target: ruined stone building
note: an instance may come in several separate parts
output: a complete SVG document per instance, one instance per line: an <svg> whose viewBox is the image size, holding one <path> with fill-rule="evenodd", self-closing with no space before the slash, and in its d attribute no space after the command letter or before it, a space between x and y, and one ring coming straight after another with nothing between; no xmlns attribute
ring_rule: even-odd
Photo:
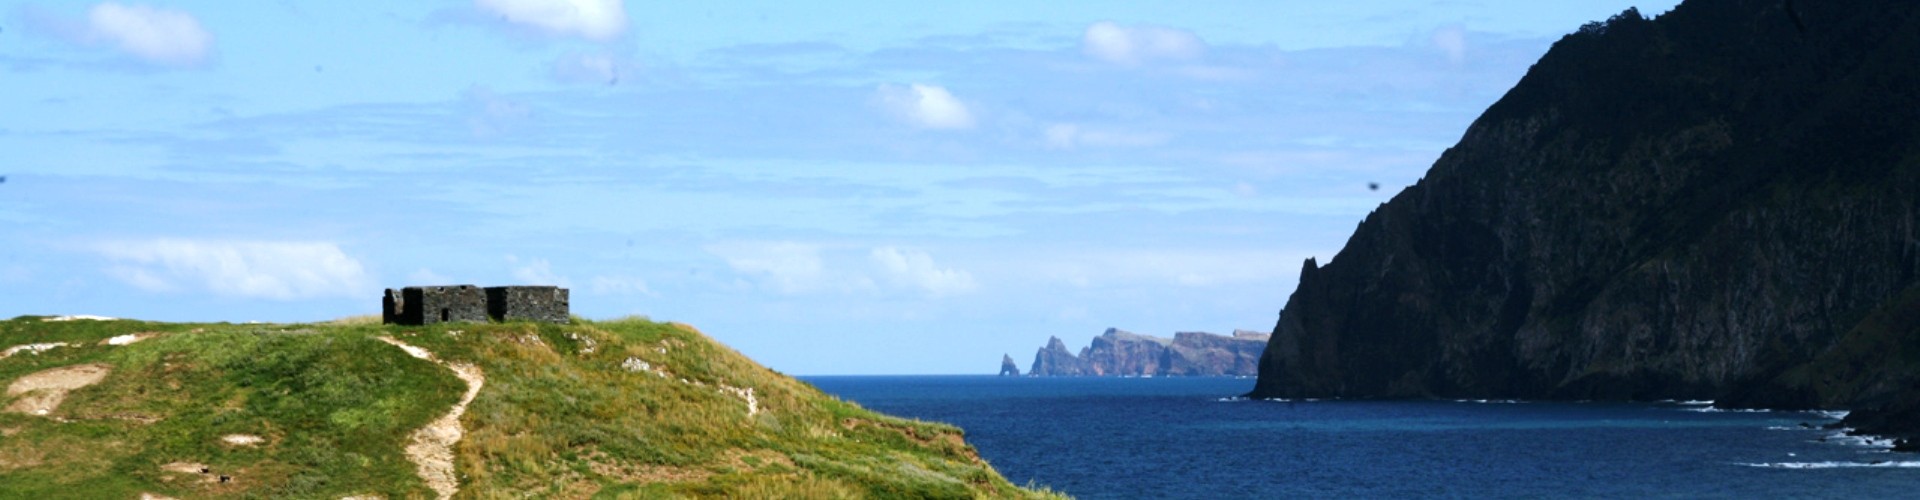
<svg viewBox="0 0 1920 500"><path fill-rule="evenodd" d="M476 322L525 320L559 323L567 323L569 319L569 293L567 289L553 286L507 286L482 288L471 285L405 287L399 290L387 289L382 299L383 321L388 324L419 325L454 322Z"/></svg>

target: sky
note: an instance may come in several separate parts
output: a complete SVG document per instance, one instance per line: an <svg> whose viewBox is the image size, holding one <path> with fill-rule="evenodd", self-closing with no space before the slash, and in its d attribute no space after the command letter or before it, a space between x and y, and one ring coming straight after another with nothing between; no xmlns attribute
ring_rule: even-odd
<svg viewBox="0 0 1920 500"><path fill-rule="evenodd" d="M0 2L0 316L91 314L165 321L304 322L378 313L383 288L441 284L568 286L575 314L600 320L634 315L685 323L777 370L799 375L996 373L1003 352L1024 366L1051 335L1077 348L1109 327L1166 337L1177 331L1271 330L1306 258L1331 259L1360 220L1422 173L1562 35L1635 6L1649 16L1671 10L1675 0L1510 0L897 2L648 2L615 0Z"/></svg>

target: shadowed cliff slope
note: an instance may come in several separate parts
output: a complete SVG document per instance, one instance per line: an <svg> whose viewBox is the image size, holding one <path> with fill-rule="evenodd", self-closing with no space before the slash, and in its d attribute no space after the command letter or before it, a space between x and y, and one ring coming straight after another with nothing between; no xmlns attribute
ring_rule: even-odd
<svg viewBox="0 0 1920 500"><path fill-rule="evenodd" d="M1369 215L1330 263L1307 261L1260 363L1259 397L1441 397L1611 399L1718 398L1721 405L1872 408L1897 401L1920 380L1920 238L1920 22L1920 3L1885 0L1794 2L1775 0L1690 0L1654 20L1632 10L1564 37L1433 166L1426 177Z"/></svg>

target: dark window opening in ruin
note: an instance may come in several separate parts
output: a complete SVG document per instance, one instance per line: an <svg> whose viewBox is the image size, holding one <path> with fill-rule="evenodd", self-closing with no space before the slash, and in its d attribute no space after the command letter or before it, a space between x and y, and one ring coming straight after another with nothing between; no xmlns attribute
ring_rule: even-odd
<svg viewBox="0 0 1920 500"><path fill-rule="evenodd" d="M441 310L440 318L442 322L446 322L450 320L450 310L445 308Z"/></svg>

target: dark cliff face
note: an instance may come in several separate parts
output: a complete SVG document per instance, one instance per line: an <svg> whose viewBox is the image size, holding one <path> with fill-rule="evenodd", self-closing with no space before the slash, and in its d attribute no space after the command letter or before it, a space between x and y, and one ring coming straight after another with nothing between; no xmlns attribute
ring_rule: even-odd
<svg viewBox="0 0 1920 500"><path fill-rule="evenodd" d="M1838 406L1888 404L1920 382L1920 231L1920 2L1873 0L1783 2L1776 0L1690 0L1654 21L1631 11L1563 38L1434 165L1426 177L1369 215L1335 258L1323 265L1308 259L1260 363L1256 397L1496 397L1590 399L1719 398L1721 405Z"/></svg>
<svg viewBox="0 0 1920 500"><path fill-rule="evenodd" d="M1252 376L1258 372L1258 360L1268 338L1264 333L1237 330L1232 337L1202 332L1180 332L1172 339L1138 334L1111 328L1096 338L1076 356L1072 355L1057 338L1051 338L1048 345L1039 351L1029 375L1038 376Z"/></svg>

